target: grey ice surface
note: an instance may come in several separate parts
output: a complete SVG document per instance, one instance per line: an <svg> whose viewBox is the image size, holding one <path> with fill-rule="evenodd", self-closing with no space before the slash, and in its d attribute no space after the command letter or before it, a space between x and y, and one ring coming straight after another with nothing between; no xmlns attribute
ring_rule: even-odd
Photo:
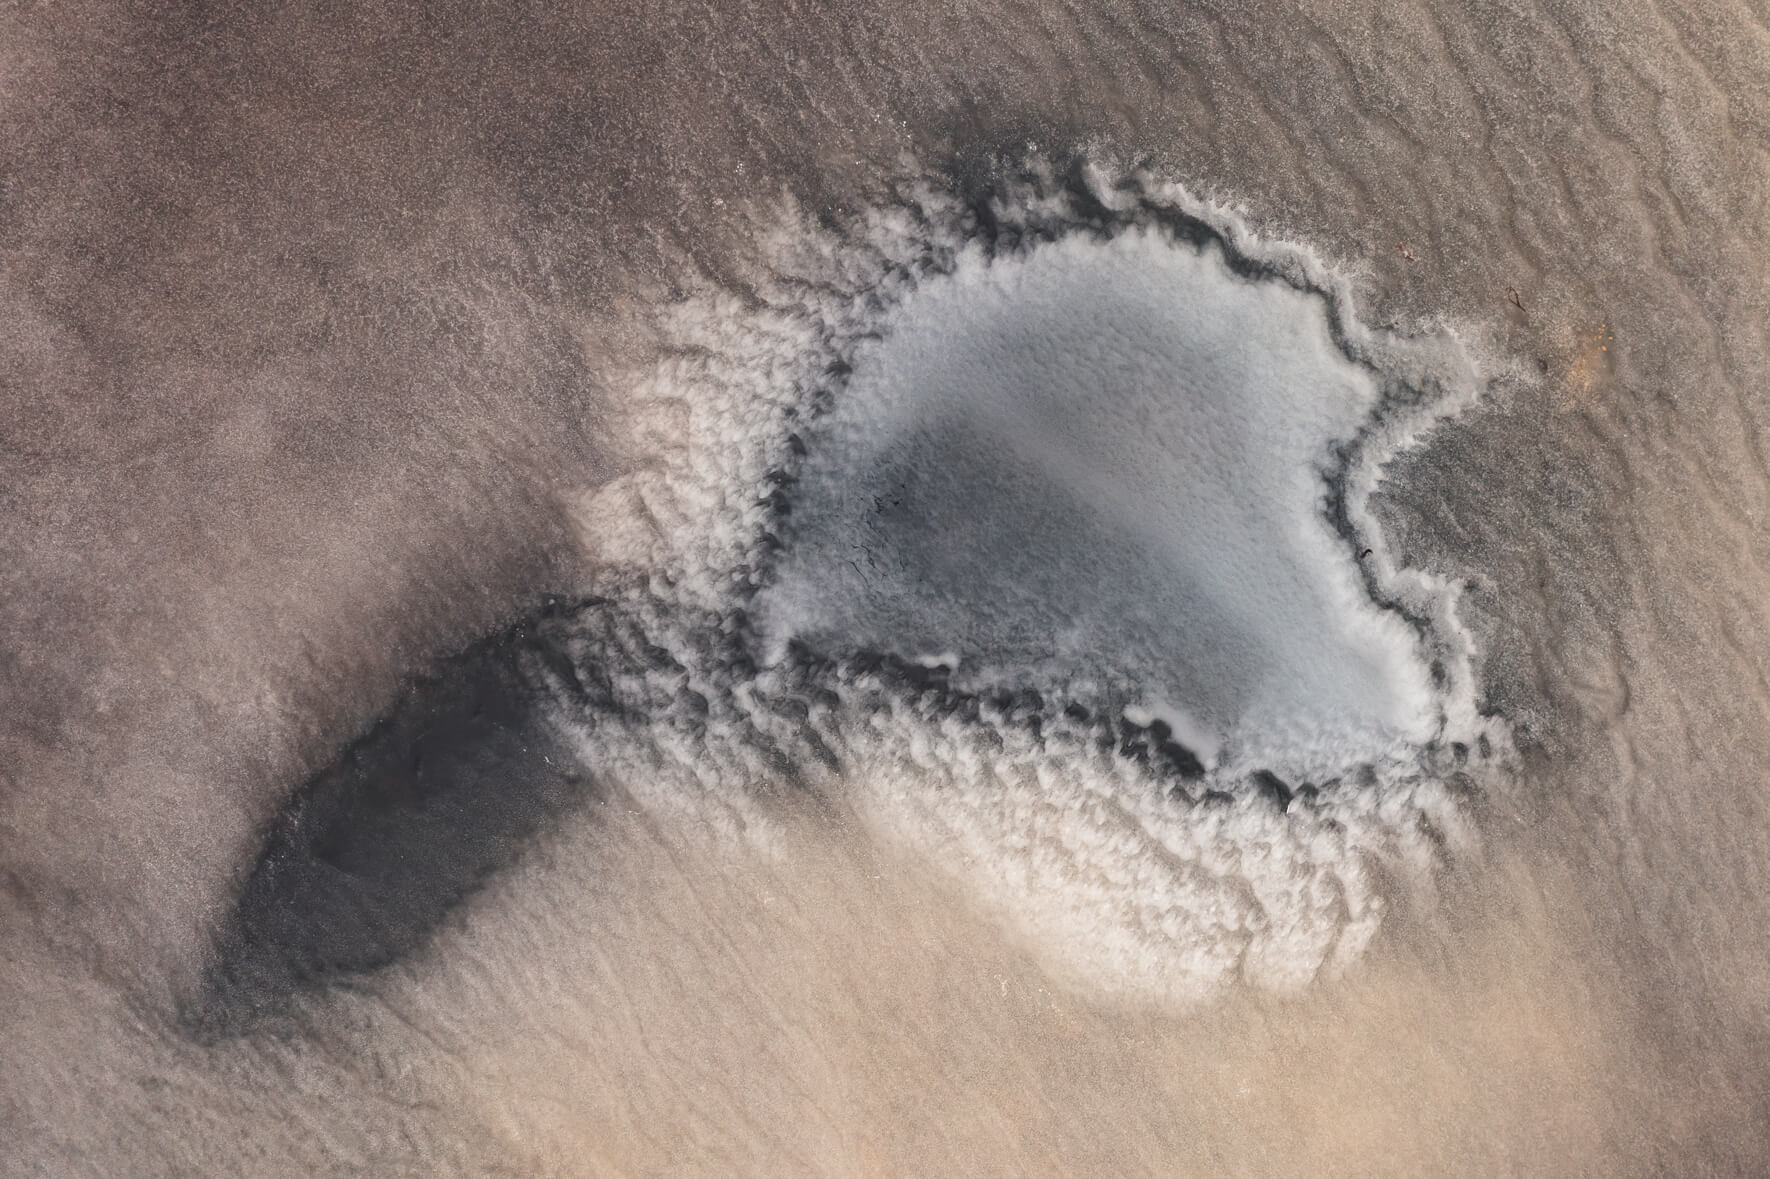
<svg viewBox="0 0 1770 1179"><path fill-rule="evenodd" d="M1108 683L1123 703L1162 716L1210 762L1221 752L1290 774L1319 773L1430 735L1434 718L1427 669L1407 624L1374 609L1358 576L1352 539L1332 532L1327 505L1336 445L1348 443L1377 405L1376 380L1335 348L1323 300L1282 284L1235 276L1220 254L1137 229L1104 244L1080 235L992 264L973 251L952 275L930 281L886 321L884 340L861 353L832 413L810 433L811 458L794 491L779 579L758 601L759 627L778 658L791 638L834 653L873 649L912 659L955 661L962 683L1060 692L1097 705Z"/></svg>

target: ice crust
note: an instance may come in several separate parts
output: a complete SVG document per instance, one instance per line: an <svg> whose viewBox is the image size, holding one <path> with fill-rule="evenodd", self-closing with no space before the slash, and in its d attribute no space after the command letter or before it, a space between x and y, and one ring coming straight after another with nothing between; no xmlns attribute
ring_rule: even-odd
<svg viewBox="0 0 1770 1179"><path fill-rule="evenodd" d="M771 651L798 637L828 650L959 651L971 683L1064 690L1069 685L1110 683L1234 765L1305 776L1332 772L1429 739L1439 721L1426 658L1411 626L1369 601L1350 536L1332 530L1325 509L1337 448L1351 440L1378 403L1377 380L1334 345L1323 300L1282 283L1234 275L1215 246L1201 248L1144 227L1105 241L1079 234L1004 260L967 249L951 273L916 290L888 320L883 340L862 350L838 405L814 437L812 460L797 489L780 580L757 604Z"/></svg>
<svg viewBox="0 0 1770 1179"><path fill-rule="evenodd" d="M790 217L750 298L688 299L660 325L666 360L635 375L634 447L659 458L598 491L581 512L607 604L566 643L579 679L560 685L559 722L594 772L676 827L769 846L768 795L785 784L822 796L886 843L924 861L1022 936L1056 976L1098 993L1184 1006L1238 981L1289 992L1356 962L1396 893L1429 900L1434 871L1474 846L1456 799L1459 782L1504 750L1503 728L1476 712L1454 584L1395 564L1366 509L1385 462L1480 389L1453 335L1406 341L1369 332L1353 315L1346 281L1304 248L1256 239L1232 214L1151 177L1087 177L1085 191L1038 173L1002 186L985 217L937 188L902 194L841 230Z"/></svg>

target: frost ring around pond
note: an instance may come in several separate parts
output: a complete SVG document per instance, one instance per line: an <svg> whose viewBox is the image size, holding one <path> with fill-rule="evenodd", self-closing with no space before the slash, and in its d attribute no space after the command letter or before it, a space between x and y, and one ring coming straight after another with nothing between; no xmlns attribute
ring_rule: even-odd
<svg viewBox="0 0 1770 1179"><path fill-rule="evenodd" d="M1479 712L1453 583L1395 565L1367 508L1386 459L1477 396L1480 382L1452 335L1402 341L1363 328L1343 281L1304 248L1258 241L1231 215L1150 180L1056 179L1033 173L978 207L927 189L846 229L785 234L751 298L684 304L667 326L675 352L642 383L664 458L586 506L586 528L612 568L643 568L647 617L721 617L719 643L665 642L695 688L694 742L719 742L719 698L778 749L812 748L834 791L881 833L942 865L1048 950L1057 971L1109 990L1184 1000L1237 977L1289 989L1357 958L1385 904L1368 862L1390 862L1385 878L1426 878L1461 826L1445 776L1499 756L1504 726ZM617 757L607 725L580 729L588 763ZM1150 790L1166 753L1184 788Z"/></svg>

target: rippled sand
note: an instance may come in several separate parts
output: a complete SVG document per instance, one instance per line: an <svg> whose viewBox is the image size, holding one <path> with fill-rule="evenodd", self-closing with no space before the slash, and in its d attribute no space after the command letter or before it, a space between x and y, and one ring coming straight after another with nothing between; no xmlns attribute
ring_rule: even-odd
<svg viewBox="0 0 1770 1179"><path fill-rule="evenodd" d="M0 1171L23 1174L608 1173L1757 1174L1770 1110L1770 819L1756 783L1769 743L1763 451L1769 34L1747 6L1178 5L582 8L147 11L74 2L0 11L0 459ZM1146 170L1229 206L1253 234L1303 245L1349 281L1362 323L1406 337L1454 328L1485 378L1480 401L1389 465L1372 507L1395 565L1459 579L1481 705L1507 724L1517 762L1459 803L1475 832L1420 889L1390 880L1381 931L1343 977L1283 997L1246 985L1197 1007L1091 991L957 878L888 842L849 792L794 789L755 766L743 807L706 812L654 779L539 797L517 752L464 775L463 798L507 788L533 812L475 845L460 904L383 967L313 990L245 1033L203 1022L216 966L282 804L400 699L433 659L659 550L629 492L674 471L703 425L665 390L703 387L710 361L670 309L713 306L809 355L822 345L767 297L801 226L839 237L928 184L980 201L1029 158ZM400 848L397 799L369 829Z"/></svg>

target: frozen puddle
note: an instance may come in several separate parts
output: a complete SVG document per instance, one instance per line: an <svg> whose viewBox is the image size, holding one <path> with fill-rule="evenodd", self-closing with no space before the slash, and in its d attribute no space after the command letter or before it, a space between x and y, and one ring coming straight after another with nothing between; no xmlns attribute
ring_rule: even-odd
<svg viewBox="0 0 1770 1179"><path fill-rule="evenodd" d="M930 186L837 232L804 225L781 234L750 298L688 301L661 324L673 349L637 386L650 414L634 428L677 445L586 503L587 532L613 571L604 622L576 624L569 654L590 692L565 684L560 718L587 765L688 829L756 841L768 827L752 791L784 778L829 798L883 842L926 862L1022 937L1055 976L1092 992L1181 1006L1238 982L1290 992L1357 962L1395 896L1430 898L1436 868L1471 845L1450 780L1487 759L1493 723L1479 714L1452 582L1395 564L1367 509L1386 459L1478 393L1479 383L1453 335L1397 340L1359 325L1340 280L1304 248L1258 240L1230 214L1147 179L1061 181L1043 174L1003 186L984 215Z"/></svg>
<svg viewBox="0 0 1770 1179"><path fill-rule="evenodd" d="M757 600L758 626L774 656L791 637L835 655L862 649L957 662L956 682L975 688L1030 688L1127 712L1133 723L1162 719L1209 765L1316 777L1427 741L1439 722L1428 659L1411 624L1370 602L1352 537L1329 523L1330 483L1341 476L1336 448L1355 437L1378 403L1377 379L1335 345L1326 300L1280 281L1234 273L1219 246L1176 241L1159 227L1135 227L1108 240L1083 232L992 261L977 247L960 253L950 273L928 277L885 318L882 338L858 351L846 389L810 436L775 584Z"/></svg>

